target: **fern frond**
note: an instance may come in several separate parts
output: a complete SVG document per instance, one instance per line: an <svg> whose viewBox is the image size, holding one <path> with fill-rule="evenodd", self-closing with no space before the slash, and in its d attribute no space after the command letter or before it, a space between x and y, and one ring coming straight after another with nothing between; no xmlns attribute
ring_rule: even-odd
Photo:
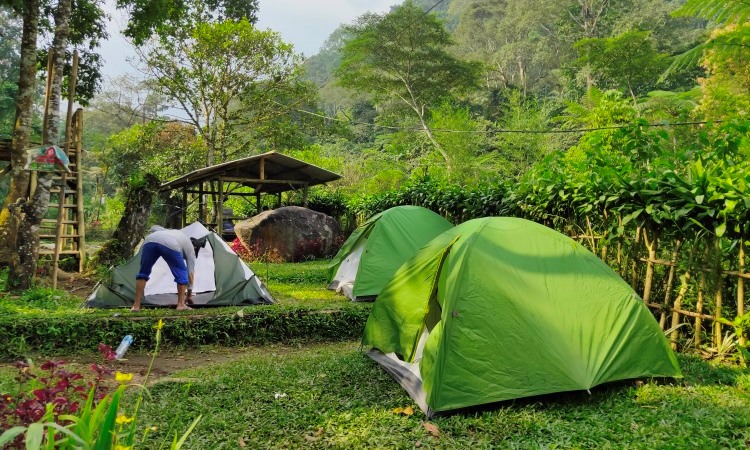
<svg viewBox="0 0 750 450"><path fill-rule="evenodd" d="M677 17L699 17L722 25L731 24L742 24L750 20L750 0L688 0L685 4L672 14Z"/></svg>

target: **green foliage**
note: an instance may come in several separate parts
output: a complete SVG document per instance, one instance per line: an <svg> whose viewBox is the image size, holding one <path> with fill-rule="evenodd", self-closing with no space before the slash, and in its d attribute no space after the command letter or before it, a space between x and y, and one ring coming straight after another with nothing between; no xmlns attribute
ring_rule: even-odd
<svg viewBox="0 0 750 450"><path fill-rule="evenodd" d="M33 374L27 364L20 363L21 372L19 378L28 382L20 387L19 399L5 398L1 416L21 425L10 428L0 436L0 445L12 443L23 433L27 449L39 449L43 445L47 448L108 450L126 448L131 449L140 444L153 444L145 442L147 433L143 435L142 442L136 442L139 407L143 399L146 385L159 349L163 324L161 319L155 327L155 346L131 418L122 413L121 400L127 387L125 383L133 378L133 374L123 374L118 371L114 377L119 384L113 392L104 394L107 388L104 377L113 372L105 366L94 364L90 367L97 373L95 381L88 383L91 387L86 397L84 387L84 375L66 370L62 362L47 362L40 367L50 373ZM170 449L175 450L180 449L201 418L199 414L179 440L175 434ZM110 347L100 344L99 347L106 359L110 360L115 357ZM28 400L26 390L33 390L33 398ZM29 423L28 419L35 417L35 422ZM46 402L46 412L42 415L42 411Z"/></svg>
<svg viewBox="0 0 750 450"><path fill-rule="evenodd" d="M579 41L574 47L578 50L580 57L576 63L583 65L589 65L595 74L607 87L629 92L634 100L653 89L660 75L666 68L668 64L667 55L659 53L655 48L655 44L649 32L629 31L617 36L609 38L590 38Z"/></svg>
<svg viewBox="0 0 750 450"><path fill-rule="evenodd" d="M342 62L337 72L342 85L371 93L381 100L400 98L412 108L422 105L437 106L439 101L448 97L451 92L459 92L471 87L477 82L478 66L452 57L446 50L453 42L439 21L408 2L386 15L366 17L361 27L356 30L356 37L347 41L342 48Z"/></svg>
<svg viewBox="0 0 750 450"><path fill-rule="evenodd" d="M145 63L156 77L155 82L161 93L178 104L205 144L207 151L202 164L212 164L248 154L248 145L253 142L269 142L273 147L280 142L295 141L292 123L283 116L310 99L309 85L301 79L299 55L295 54L291 45L282 41L277 32L255 28L247 19L216 22L200 22L187 27L172 30L170 35L151 48L145 56Z"/></svg>
<svg viewBox="0 0 750 450"><path fill-rule="evenodd" d="M214 0L204 1L192 0L188 1L166 0L117 0L117 8L129 10L129 21L123 33L128 37L132 38L135 44L139 46L144 45L154 33L163 39L172 35L181 28L188 28L197 23L204 22L245 19L251 23L255 23L257 19L256 15L258 8L257 0Z"/></svg>
<svg viewBox="0 0 750 450"><path fill-rule="evenodd" d="M664 76L691 64L695 64L708 53L715 53L719 60L746 59L747 47L750 40L750 5L741 0L687 0L683 6L675 12L675 16L688 17L693 16L708 20L718 25L721 29L711 34L708 38L698 45L680 55L674 61Z"/></svg>

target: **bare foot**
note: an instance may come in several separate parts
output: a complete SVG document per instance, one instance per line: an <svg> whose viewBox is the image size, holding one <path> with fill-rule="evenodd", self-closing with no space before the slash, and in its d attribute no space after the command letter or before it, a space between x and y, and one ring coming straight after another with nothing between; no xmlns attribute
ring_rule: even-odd
<svg viewBox="0 0 750 450"><path fill-rule="evenodd" d="M190 310L194 309L186 305L182 306L178 306L177 305L176 310Z"/></svg>
<svg viewBox="0 0 750 450"><path fill-rule="evenodd" d="M186 304L188 305L192 305L190 306L194 305L194 301L193 301L192 297L187 297L186 300Z"/></svg>
<svg viewBox="0 0 750 450"><path fill-rule="evenodd" d="M139 312L140 310L140 308L133 307L129 310L132 312Z"/></svg>

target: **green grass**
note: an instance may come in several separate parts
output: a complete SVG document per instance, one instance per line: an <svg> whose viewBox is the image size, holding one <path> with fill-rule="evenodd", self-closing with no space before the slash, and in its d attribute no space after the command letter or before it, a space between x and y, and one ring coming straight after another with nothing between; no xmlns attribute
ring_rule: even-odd
<svg viewBox="0 0 750 450"><path fill-rule="evenodd" d="M591 394L580 392L509 402L485 410L434 418L430 422L440 429L440 437L431 436L424 428L425 417L395 381L359 351L355 342L296 347L274 346L253 349L242 359L234 362L182 371L174 376L174 380L157 383L150 390L152 397L142 405L140 425L161 427L156 437L164 439L176 430L184 430L196 416L204 416L188 441L187 448L201 449L266 448L641 448L744 448L750 440L750 371L724 366L715 366L694 357L680 356L686 377L683 381L665 384L647 383L640 386L631 383L594 389ZM394 408L411 406L417 411L411 416L394 413Z"/></svg>
<svg viewBox="0 0 750 450"><path fill-rule="evenodd" d="M279 304L289 306L319 307L326 308L337 307L349 301L346 297L327 289L328 281L328 259L292 264L268 264L262 263L250 265L265 283Z"/></svg>
<svg viewBox="0 0 750 450"><path fill-rule="evenodd" d="M251 264L252 269L265 283L281 308L317 308L321 309L340 308L350 303L347 298L327 289L327 275L328 259L307 262L279 264L257 263ZM113 309L87 309L82 307L89 292L81 292L82 298L61 291L47 288L34 288L18 296L0 296L0 315L65 315L76 314L99 317L108 317L118 313L125 313L135 316L151 316L156 317L173 316L176 312L170 308L146 309L137 314L133 314L123 308ZM196 310L197 313L222 315L236 313L237 307L203 308ZM8 276L5 272L0 275L0 284L3 284L3 275Z"/></svg>
<svg viewBox="0 0 750 450"><path fill-rule="evenodd" d="M398 384L363 354L352 340L355 333L341 333L341 327L351 328L351 323L329 318L332 308L347 318L361 317L370 305L355 304L326 290L326 260L297 264L256 264L252 266L278 300L278 305L244 308L245 318L238 318L238 308L203 309L196 312L212 316L213 320L168 319L163 330L165 343L198 345L209 336L225 335L228 343L269 342L244 349L242 359L178 372L152 386L142 406L139 427L156 426L158 431L142 448L154 448L156 444L171 440L172 433L184 431L197 415L204 416L186 444L189 449L321 448L661 448L745 448L750 442L750 370L709 363L692 356L678 356L686 379L670 383L621 384L593 389L591 394L580 392L507 402L493 408L431 419L441 432L435 438L424 427L425 418ZM39 289L26 292L21 298L0 298L0 322L4 321L9 339L31 339L15 329L19 322L33 321L40 334L40 342L59 342L44 355L54 356L66 346L78 353L83 336L70 336L75 327L98 342L102 335L116 344L129 325L139 332L141 343L130 352L147 351L155 318L180 316L170 309L147 310L131 317L142 320L127 321L131 314L122 310L79 310L79 299L54 291ZM13 391L15 371L3 367L0 371L0 391ZM409 417L392 410L412 405L416 412ZM268 337L285 333L292 338L279 343ZM138 392L135 388L127 392L130 407ZM322 310L322 314L307 316L299 311ZM81 327L82 323L96 323L94 328ZM238 340L241 333L249 333L246 341Z"/></svg>

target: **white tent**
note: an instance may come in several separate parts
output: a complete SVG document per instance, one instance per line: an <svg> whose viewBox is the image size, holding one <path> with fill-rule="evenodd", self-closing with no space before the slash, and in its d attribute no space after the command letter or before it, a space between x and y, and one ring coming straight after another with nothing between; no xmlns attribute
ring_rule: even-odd
<svg viewBox="0 0 750 450"><path fill-rule="evenodd" d="M275 302L270 293L250 268L219 236L205 228L202 224L196 222L180 230L188 236L198 239L207 236L206 246L199 251L196 263L193 287L193 300L195 305L218 306L249 304L269 304ZM93 290L86 303L91 307L131 307L134 300L136 275L140 267L141 254L139 249L133 258L124 264L113 269L108 277ZM176 304L177 287L172 274L166 262L161 257L153 267L150 279L146 285L145 295L141 305L170 306Z"/></svg>

